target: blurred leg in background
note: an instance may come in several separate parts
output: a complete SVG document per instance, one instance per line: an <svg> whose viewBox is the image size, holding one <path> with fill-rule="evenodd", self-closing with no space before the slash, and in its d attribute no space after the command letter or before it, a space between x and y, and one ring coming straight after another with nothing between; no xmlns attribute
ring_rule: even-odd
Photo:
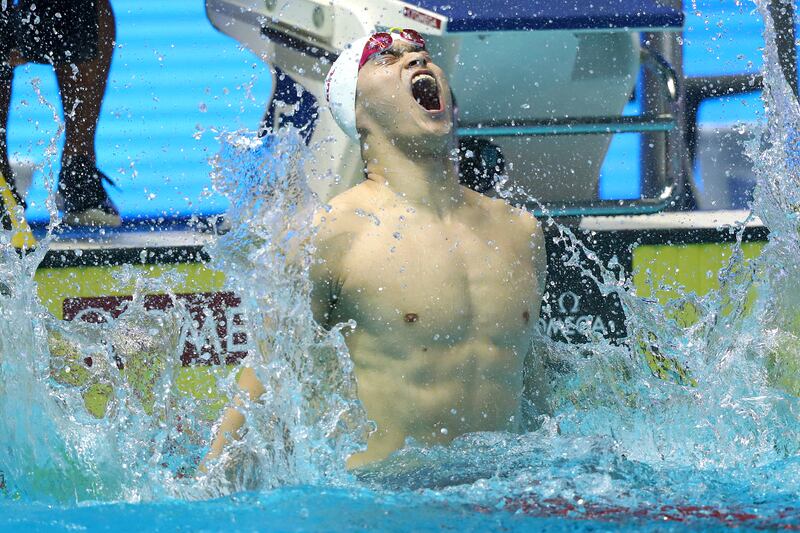
<svg viewBox="0 0 800 533"><path fill-rule="evenodd" d="M0 23L0 58L5 58L0 70L0 159L0 172L13 182L8 156L6 131L14 66L28 62L52 64L56 72L65 120L65 142L58 188L58 203L67 225L94 225L119 226L121 222L118 210L109 197L103 183L113 185L112 181L96 167L95 140L99 116L107 84L116 35L115 20L109 0L51 0L37 4L36 0L20 0L13 10L9 1Z"/></svg>
<svg viewBox="0 0 800 533"><path fill-rule="evenodd" d="M120 222L119 214L103 187L103 182L112 184L111 180L97 168L95 146L96 131L111 64L116 34L114 15L108 0L95 0L96 24L88 24L95 29L93 57L77 64L64 62L54 63L64 111L66 134L64 150L62 156L62 169L59 179L59 190L64 200L65 221L69 224L78 224L118 226Z"/></svg>

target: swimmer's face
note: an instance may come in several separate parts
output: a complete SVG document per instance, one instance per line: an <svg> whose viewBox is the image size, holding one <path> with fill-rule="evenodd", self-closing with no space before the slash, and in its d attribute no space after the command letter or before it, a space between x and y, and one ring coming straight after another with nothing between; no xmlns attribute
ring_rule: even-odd
<svg viewBox="0 0 800 533"><path fill-rule="evenodd" d="M361 132L379 129L391 139L400 141L416 140L420 142L448 137L453 133L454 125L450 87L442 70L431 59L429 53L397 39L390 48L371 57L360 71L357 86L356 111L356 125Z"/></svg>

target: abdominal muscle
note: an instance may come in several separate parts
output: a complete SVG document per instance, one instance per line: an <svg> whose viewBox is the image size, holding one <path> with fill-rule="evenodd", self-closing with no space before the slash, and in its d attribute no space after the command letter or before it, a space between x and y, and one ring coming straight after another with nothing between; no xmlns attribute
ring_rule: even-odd
<svg viewBox="0 0 800 533"><path fill-rule="evenodd" d="M383 459L402 446L408 437L426 445L446 443L462 434L480 431L509 431L517 428L522 386L523 355L514 347L499 347L487 339L469 338L452 345L443 344L424 347L411 335L402 343L393 344L391 350L376 336L364 331L355 330L347 336L347 343L354 361L359 397L367 412L368 417L377 424L377 430L369 437L367 450L349 458L348 468Z"/></svg>

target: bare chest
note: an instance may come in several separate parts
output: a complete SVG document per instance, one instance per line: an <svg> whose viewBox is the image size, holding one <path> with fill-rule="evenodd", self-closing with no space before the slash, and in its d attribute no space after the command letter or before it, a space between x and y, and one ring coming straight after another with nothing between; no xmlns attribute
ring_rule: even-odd
<svg viewBox="0 0 800 533"><path fill-rule="evenodd" d="M359 330L402 342L422 341L426 344L453 346L480 338L491 345L512 346L523 343L536 319L539 297L530 259L502 235L500 228L485 227L478 231L457 225L413 224L381 224L358 236L354 241L345 261L338 306L339 320L355 319Z"/></svg>

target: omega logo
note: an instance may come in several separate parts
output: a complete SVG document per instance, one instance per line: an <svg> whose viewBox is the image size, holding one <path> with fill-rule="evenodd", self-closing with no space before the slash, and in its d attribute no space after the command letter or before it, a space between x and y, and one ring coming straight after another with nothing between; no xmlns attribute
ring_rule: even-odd
<svg viewBox="0 0 800 533"><path fill-rule="evenodd" d="M559 297L558 301L559 311L565 314L574 314L578 312L580 307L580 297L575 293L571 291L564 291ZM567 306L571 303L571 306Z"/></svg>
<svg viewBox="0 0 800 533"><path fill-rule="evenodd" d="M600 316L589 314L580 315L581 296L572 291L564 291L559 296L557 302L561 317L540 318L539 327L544 334L554 339L563 339L569 342L578 342L593 334L605 336L610 332L615 332L615 323L610 320L607 325Z"/></svg>

